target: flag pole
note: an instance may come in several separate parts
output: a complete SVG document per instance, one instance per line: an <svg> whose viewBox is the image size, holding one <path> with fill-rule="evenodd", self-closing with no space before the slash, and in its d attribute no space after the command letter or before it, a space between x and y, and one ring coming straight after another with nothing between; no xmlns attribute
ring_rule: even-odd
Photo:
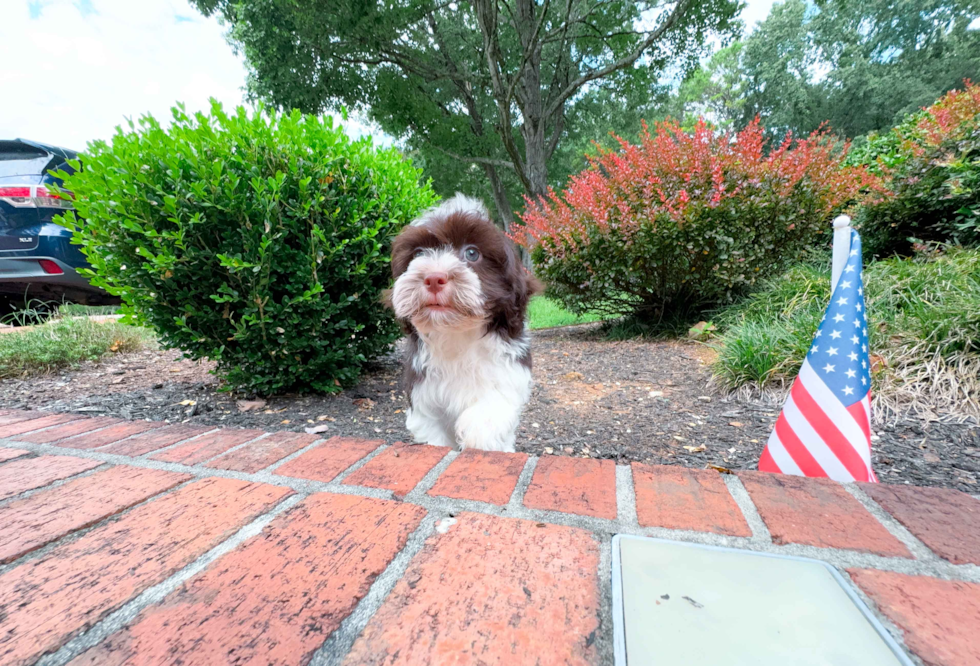
<svg viewBox="0 0 980 666"><path fill-rule="evenodd" d="M832 274L831 283L831 294L835 290L841 275L843 272L849 258L851 242L851 218L846 215L839 215L833 222L834 231L833 242Z"/></svg>

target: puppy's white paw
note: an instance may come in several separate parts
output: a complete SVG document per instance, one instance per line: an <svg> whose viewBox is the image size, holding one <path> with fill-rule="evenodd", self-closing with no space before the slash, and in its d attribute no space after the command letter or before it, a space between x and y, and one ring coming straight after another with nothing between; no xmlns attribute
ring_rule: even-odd
<svg viewBox="0 0 980 666"><path fill-rule="evenodd" d="M472 448L488 451L515 452L516 428L517 424L516 419L509 418L497 410L488 410L479 404L464 411L456 421L456 439L462 449Z"/></svg>

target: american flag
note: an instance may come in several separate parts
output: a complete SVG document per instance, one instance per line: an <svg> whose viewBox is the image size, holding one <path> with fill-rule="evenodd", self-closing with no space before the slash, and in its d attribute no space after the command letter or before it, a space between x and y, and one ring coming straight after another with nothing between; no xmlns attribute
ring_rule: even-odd
<svg viewBox="0 0 980 666"><path fill-rule="evenodd" d="M759 462L760 471L815 477L827 477L840 481L878 481L871 467L871 450L870 365L868 339L868 322L864 304L860 237L854 229L846 228L844 262L833 296L796 380L780 414Z"/></svg>

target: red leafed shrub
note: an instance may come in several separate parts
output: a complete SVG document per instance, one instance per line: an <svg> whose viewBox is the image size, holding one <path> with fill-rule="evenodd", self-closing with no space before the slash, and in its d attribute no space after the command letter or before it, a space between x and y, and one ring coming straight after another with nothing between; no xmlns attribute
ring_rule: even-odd
<svg viewBox="0 0 980 666"><path fill-rule="evenodd" d="M884 176L891 195L861 211L859 219L867 250L879 255L910 254L917 242L936 242L980 246L980 86L966 81L964 89L950 91L931 106L907 117L904 122L883 135L874 135L849 159L855 163L863 162Z"/></svg>
<svg viewBox="0 0 980 666"><path fill-rule="evenodd" d="M675 121L657 123L652 133L645 127L637 145L620 139L620 149L603 152L559 194L552 192L544 202L529 202L514 239L531 250L538 275L548 282L549 293L574 311L595 311L655 321L666 314L725 302L781 268L829 233L831 218L847 206L880 189L879 181L862 166L848 167L841 164L849 146L838 144L822 131L796 142L789 138L767 154L762 127L756 121L737 134L717 132L701 120L692 133L685 133Z"/></svg>

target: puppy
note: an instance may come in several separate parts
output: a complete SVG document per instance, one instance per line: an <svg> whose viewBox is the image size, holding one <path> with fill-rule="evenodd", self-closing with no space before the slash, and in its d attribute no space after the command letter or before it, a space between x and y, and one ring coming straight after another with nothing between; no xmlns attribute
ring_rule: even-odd
<svg viewBox="0 0 980 666"><path fill-rule="evenodd" d="M403 383L409 402L406 424L416 441L435 445L513 452L521 411L530 397L532 383L529 337L524 320L529 298L542 290L538 281L524 270L515 246L492 222L485 207L480 202L459 194L421 215L394 240L391 261L394 283L389 302L408 337Z"/></svg>

